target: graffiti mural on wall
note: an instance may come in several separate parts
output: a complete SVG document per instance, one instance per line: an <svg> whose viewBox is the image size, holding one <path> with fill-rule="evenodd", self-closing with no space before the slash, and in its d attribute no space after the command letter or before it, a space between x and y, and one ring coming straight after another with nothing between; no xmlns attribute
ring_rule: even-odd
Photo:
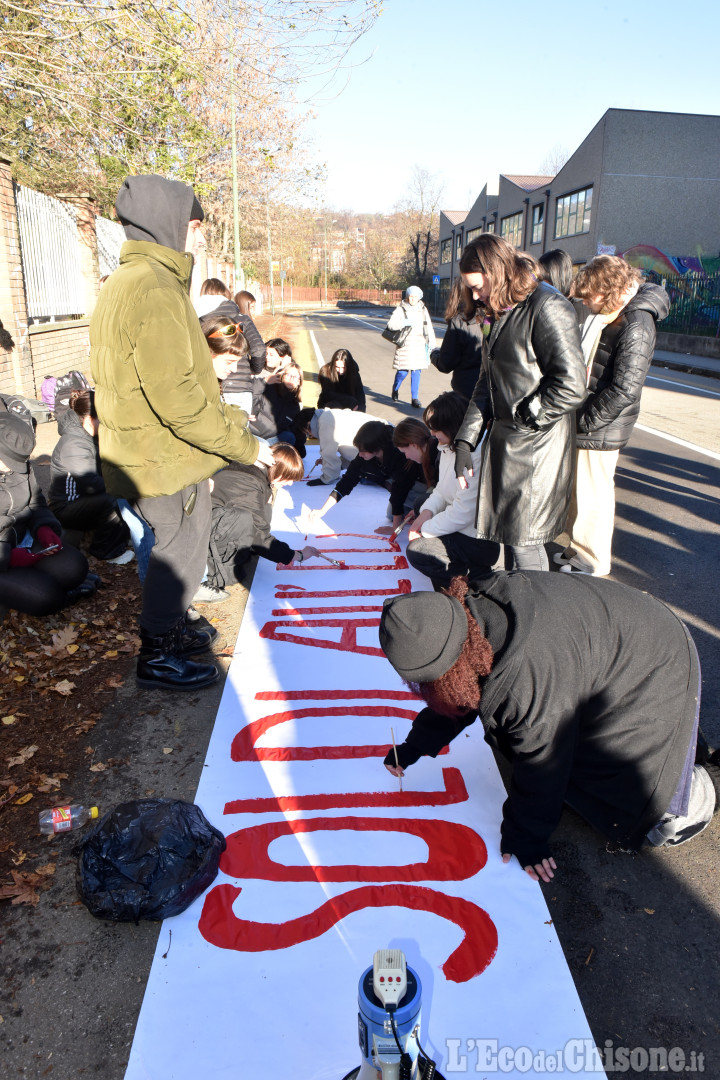
<svg viewBox="0 0 720 1080"><path fill-rule="evenodd" d="M640 244L634 246L619 254L631 265L644 270L648 270L661 275L682 276L689 272L704 274L709 276L716 273L720 270L720 258L702 254L694 256L672 256L651 245Z"/></svg>

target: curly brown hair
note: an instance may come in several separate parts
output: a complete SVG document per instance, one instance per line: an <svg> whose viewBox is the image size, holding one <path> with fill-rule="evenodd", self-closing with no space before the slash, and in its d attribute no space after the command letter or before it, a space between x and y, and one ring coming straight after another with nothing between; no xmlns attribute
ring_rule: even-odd
<svg viewBox="0 0 720 1080"><path fill-rule="evenodd" d="M535 260L525 253L519 252L500 236L485 232L463 250L459 266L461 274L481 273L489 280L490 292L485 308L496 317L506 309L524 300L536 289L539 282L539 272ZM463 305L466 317L470 321L474 315L477 306L470 289L465 286L463 293Z"/></svg>
<svg viewBox="0 0 720 1080"><path fill-rule="evenodd" d="M598 255L578 271L574 287L574 296L583 299L593 299L599 296L603 297L603 311L610 313L622 307L626 292L634 284L640 284L644 280L641 271L631 266L618 256Z"/></svg>
<svg viewBox="0 0 720 1080"><path fill-rule="evenodd" d="M464 608L468 625L468 635L458 658L451 668L436 680L424 683L408 683L409 687L423 699L431 709L440 714L455 717L480 708L482 689L480 681L491 673L494 656L490 643L482 634L465 601L468 590L467 578L456 576L444 592L458 600Z"/></svg>

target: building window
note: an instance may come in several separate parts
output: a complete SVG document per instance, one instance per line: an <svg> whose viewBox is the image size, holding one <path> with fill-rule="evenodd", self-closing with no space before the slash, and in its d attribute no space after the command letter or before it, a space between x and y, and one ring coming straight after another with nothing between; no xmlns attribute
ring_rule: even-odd
<svg viewBox="0 0 720 1080"><path fill-rule="evenodd" d="M531 244L540 244L542 239L544 216L544 207L541 203L533 207L532 216L532 233Z"/></svg>
<svg viewBox="0 0 720 1080"><path fill-rule="evenodd" d="M452 239L450 238L442 241L440 247L440 260L441 264L451 263L452 259Z"/></svg>
<svg viewBox="0 0 720 1080"><path fill-rule="evenodd" d="M490 220L487 224L486 231L489 233L495 233L496 229L495 222Z"/></svg>
<svg viewBox="0 0 720 1080"><path fill-rule="evenodd" d="M462 253L463 248L462 237L462 232L456 236L456 249L455 258L458 262Z"/></svg>
<svg viewBox="0 0 720 1080"><path fill-rule="evenodd" d="M556 239L589 232L592 201L592 187L556 199L556 212L555 235Z"/></svg>
<svg viewBox="0 0 720 1080"><path fill-rule="evenodd" d="M476 238L482 234L482 227L469 230L466 237L466 244L471 244Z"/></svg>
<svg viewBox="0 0 720 1080"><path fill-rule="evenodd" d="M501 221L501 235L507 242L516 247L522 246L522 237L523 215L522 211L515 214L505 217Z"/></svg>

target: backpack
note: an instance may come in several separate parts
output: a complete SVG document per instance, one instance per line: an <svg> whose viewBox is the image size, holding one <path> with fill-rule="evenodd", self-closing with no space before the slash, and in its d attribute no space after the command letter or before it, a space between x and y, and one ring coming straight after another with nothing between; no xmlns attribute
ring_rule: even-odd
<svg viewBox="0 0 720 1080"><path fill-rule="evenodd" d="M69 400L73 391L80 390L89 390L93 388L85 376L79 370L72 370L56 379L53 408L56 418L69 408Z"/></svg>
<svg viewBox="0 0 720 1080"><path fill-rule="evenodd" d="M52 376L46 376L43 380L41 387L41 399L44 404L48 406L50 410L54 409L56 389L57 382L57 378Z"/></svg>

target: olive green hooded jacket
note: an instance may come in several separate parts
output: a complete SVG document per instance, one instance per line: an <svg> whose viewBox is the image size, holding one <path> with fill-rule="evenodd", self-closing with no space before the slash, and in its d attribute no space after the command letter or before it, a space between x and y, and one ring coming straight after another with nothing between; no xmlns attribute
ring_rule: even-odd
<svg viewBox="0 0 720 1080"><path fill-rule="evenodd" d="M162 244L130 239L122 245L119 267L102 287L90 324L91 364L96 393L102 470L108 492L131 499L172 494L210 477L230 460L251 464L257 459L258 442L247 429L247 413L222 402L208 346L188 293L193 256ZM140 212L135 204L135 220L146 215L145 231L179 245L188 225L194 192L186 185L156 177L131 177L125 184L131 188L139 182L155 181L140 189Z"/></svg>

